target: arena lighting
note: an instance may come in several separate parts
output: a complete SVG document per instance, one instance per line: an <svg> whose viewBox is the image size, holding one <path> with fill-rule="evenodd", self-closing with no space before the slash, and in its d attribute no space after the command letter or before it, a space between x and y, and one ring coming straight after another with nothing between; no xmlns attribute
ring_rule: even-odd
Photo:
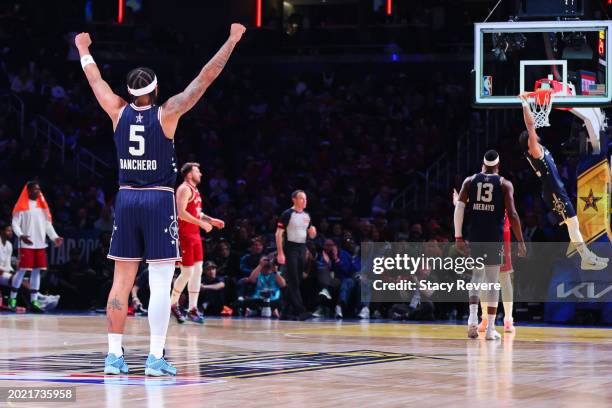
<svg viewBox="0 0 612 408"><path fill-rule="evenodd" d="M392 0L386 0L386 13L387 15L391 15L392 13Z"/></svg>
<svg viewBox="0 0 612 408"><path fill-rule="evenodd" d="M123 23L124 13L125 0L118 0L118 11L117 22L118 24L122 24Z"/></svg>
<svg viewBox="0 0 612 408"><path fill-rule="evenodd" d="M260 28L262 24L262 0L256 0L256 17L255 26L258 28Z"/></svg>

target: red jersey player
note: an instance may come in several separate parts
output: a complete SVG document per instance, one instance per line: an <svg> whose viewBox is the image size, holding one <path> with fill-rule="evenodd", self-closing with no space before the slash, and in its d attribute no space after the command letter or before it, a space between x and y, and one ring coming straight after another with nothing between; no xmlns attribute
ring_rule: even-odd
<svg viewBox="0 0 612 408"><path fill-rule="evenodd" d="M198 310L197 305L201 282L203 258L203 248L200 233L200 228L209 233L213 227L222 229L225 225L222 220L210 217L204 214L201 207L202 200L197 187L201 180L201 172L199 163L190 162L183 165L181 172L184 181L178 188L176 194L177 207L179 218L179 239L182 255L181 272L174 283L171 300L171 310L179 323L183 323L186 319L178 305L178 300L184 288L188 285L189 301L188 317L194 322L203 323L204 319Z"/></svg>

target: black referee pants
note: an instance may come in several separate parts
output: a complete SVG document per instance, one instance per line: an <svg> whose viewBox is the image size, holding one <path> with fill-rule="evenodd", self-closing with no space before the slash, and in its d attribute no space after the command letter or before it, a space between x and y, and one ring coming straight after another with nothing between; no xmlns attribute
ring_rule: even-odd
<svg viewBox="0 0 612 408"><path fill-rule="evenodd" d="M305 257L306 245L288 242L284 245L285 261L285 271L286 287L283 296L283 301L285 306L283 311L285 315L294 316L298 316L306 311L303 302L300 290L300 283L302 275L305 269Z"/></svg>

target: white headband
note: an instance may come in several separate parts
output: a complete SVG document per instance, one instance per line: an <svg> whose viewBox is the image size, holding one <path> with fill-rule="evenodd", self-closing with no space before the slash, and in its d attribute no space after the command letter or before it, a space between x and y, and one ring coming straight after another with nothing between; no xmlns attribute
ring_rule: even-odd
<svg viewBox="0 0 612 408"><path fill-rule="evenodd" d="M490 161L485 158L484 159L484 164L487 166L491 167L496 166L499 162L499 156L497 156L494 160Z"/></svg>
<svg viewBox="0 0 612 408"><path fill-rule="evenodd" d="M137 89L133 89L128 86L128 91L131 95L136 96L140 96L148 94L154 91L157 85L157 79L155 75L154 78L152 82L148 85L142 88Z"/></svg>

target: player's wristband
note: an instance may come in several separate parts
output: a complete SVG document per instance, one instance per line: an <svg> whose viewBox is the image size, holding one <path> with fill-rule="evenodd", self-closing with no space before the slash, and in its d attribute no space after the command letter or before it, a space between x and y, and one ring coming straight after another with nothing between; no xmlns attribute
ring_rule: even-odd
<svg viewBox="0 0 612 408"><path fill-rule="evenodd" d="M527 101L523 99L521 99L521 103L523 107L529 107L529 105Z"/></svg>
<svg viewBox="0 0 612 408"><path fill-rule="evenodd" d="M458 242L462 242L464 241L463 237L455 237L455 241Z"/></svg>
<svg viewBox="0 0 612 408"><path fill-rule="evenodd" d="M95 64L95 62L92 56L90 55L86 55L82 57L81 58L80 60L83 71L84 70L86 65L91 64Z"/></svg>

